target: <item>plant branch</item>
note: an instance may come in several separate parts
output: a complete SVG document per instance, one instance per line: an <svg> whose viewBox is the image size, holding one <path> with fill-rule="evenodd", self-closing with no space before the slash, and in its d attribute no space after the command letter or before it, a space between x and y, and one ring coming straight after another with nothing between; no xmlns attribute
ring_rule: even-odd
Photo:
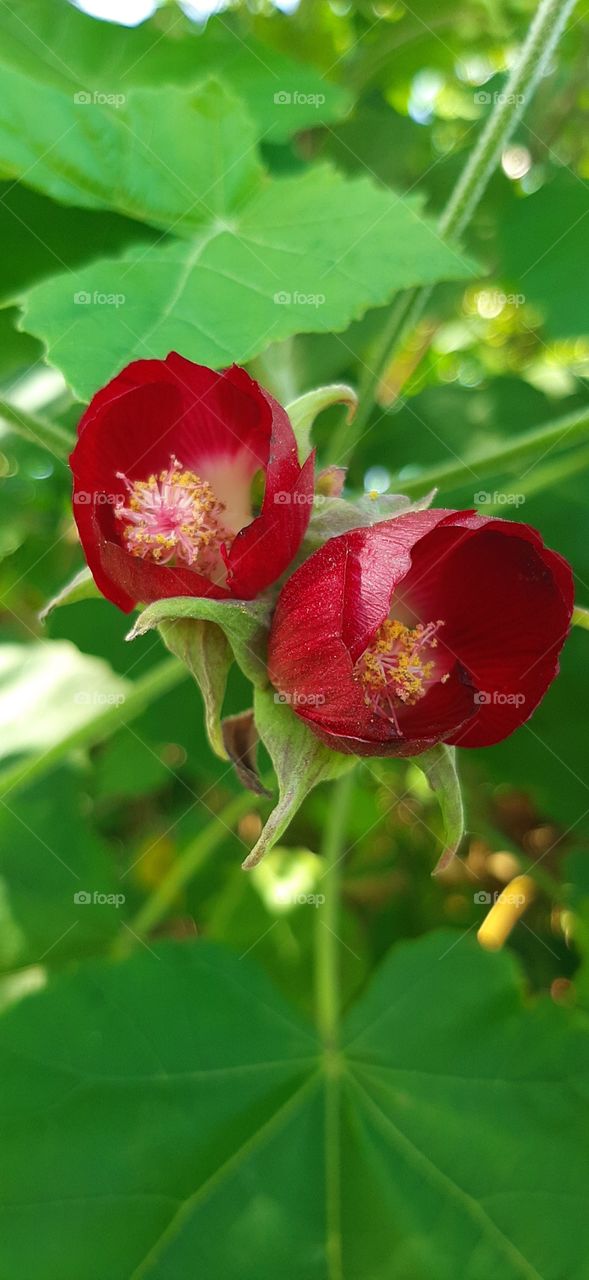
<svg viewBox="0 0 589 1280"><path fill-rule="evenodd" d="M43 753L30 756L3 770L0 776L0 800L15 788L20 787L48 773L75 750L93 747L117 731L120 727L136 717L156 699L189 677L185 667L175 659L167 659L132 684L122 705L109 705L91 720L75 729Z"/></svg>
<svg viewBox="0 0 589 1280"><path fill-rule="evenodd" d="M543 456L550 451L556 451L589 439L589 408L566 415L542 426L517 435L507 440L501 445L486 452L429 468L416 477L405 479L393 477L390 490L402 492L410 496L418 496L433 488L454 489L468 482L475 484L488 475L496 475L516 464L521 464L539 455Z"/></svg>
<svg viewBox="0 0 589 1280"><path fill-rule="evenodd" d="M323 1045L325 1116L326 1249L329 1275L335 1280L343 1280L341 1243L340 1134L340 1096L343 1065L339 1052L340 987L338 954L341 869L348 817L353 793L355 769L343 774L334 786L329 819L321 851L327 865L323 880L326 902L317 910L315 956L316 992L316 1021Z"/></svg>
<svg viewBox="0 0 589 1280"><path fill-rule="evenodd" d="M589 609L578 605L573 612L572 621L572 625L580 628L589 630Z"/></svg>
<svg viewBox="0 0 589 1280"><path fill-rule="evenodd" d="M551 59L567 21L575 6L577 0L541 0L519 55L502 93L498 96L492 111L438 221L438 231L441 237L452 239L459 236L468 225L499 161L503 150L529 103L537 86ZM378 386L407 330L417 323L431 295L432 285L403 292L394 303L360 390L360 405L353 424L342 423L333 440L335 457L339 461L352 449L365 427L372 411Z"/></svg>
<svg viewBox="0 0 589 1280"><path fill-rule="evenodd" d="M354 783L355 771L350 769L334 784L329 820L326 828L321 852L326 864L326 868L323 879L325 902L317 912L315 961L316 965L316 1015L318 1028L326 1048L333 1049L337 1047L337 1032L339 1017L339 981L337 955L338 945L340 877L347 823Z"/></svg>
<svg viewBox="0 0 589 1280"><path fill-rule="evenodd" d="M188 846L182 855L173 865L140 909L128 928L128 932L118 938L114 950L119 957L133 948L134 942L142 940L163 920L182 890L197 873L226 837L228 832L240 817L258 806L262 797L245 790L232 799L212 820Z"/></svg>
<svg viewBox="0 0 589 1280"><path fill-rule="evenodd" d="M45 447L56 457L62 461L66 461L74 445L75 441L68 431L57 424L18 409L4 400L0 400L0 426L28 440Z"/></svg>

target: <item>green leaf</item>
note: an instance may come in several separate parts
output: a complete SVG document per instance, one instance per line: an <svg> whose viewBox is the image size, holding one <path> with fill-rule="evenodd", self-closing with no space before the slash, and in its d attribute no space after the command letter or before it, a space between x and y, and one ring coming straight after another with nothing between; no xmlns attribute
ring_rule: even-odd
<svg viewBox="0 0 589 1280"><path fill-rule="evenodd" d="M246 676L255 684L267 683L266 664L266 648L271 609L270 602L263 598L252 601L222 601L189 597L180 597L158 601L146 607L139 616L126 639L133 640L163 623L189 619L204 620L215 624L226 636L231 646L236 661Z"/></svg>
<svg viewBox="0 0 589 1280"><path fill-rule="evenodd" d="M50 772L75 751L87 749L112 735L123 724L138 715L161 695L182 682L185 677L185 669L173 659L165 660L133 683L117 675L101 660L81 654L72 644L64 641L45 641L25 646L4 645L0 651L0 720L3 730L0 755L5 757L0 774L0 800L34 778ZM43 715L38 714L41 699Z"/></svg>
<svg viewBox="0 0 589 1280"><path fill-rule="evenodd" d="M157 231L109 212L78 209L61 205L18 183L11 181L0 185L0 239L3 246L3 269L0 284L0 298L3 305L16 299L25 287L60 270L71 269L74 283L78 265L90 259L120 252L131 242L156 240Z"/></svg>
<svg viewBox="0 0 589 1280"><path fill-rule="evenodd" d="M227 1280L326 1279L326 1253L341 1258L340 1275L386 1280L394 1273L412 1280L472 1275L483 1280L552 1280L583 1275L589 1244L589 1225L584 1207L587 1160L579 1135L588 1123L585 1080L588 1045L587 1025L546 998L528 1007L511 957L483 952L470 937L447 930L399 947L386 960L344 1025L337 1074L310 1027L246 958L209 944L159 945L122 963L87 962L5 1012L0 1020L4 1154L2 1166L3 1229L0 1256L1 1273L54 1280L178 1280L198 1272Z"/></svg>
<svg viewBox="0 0 589 1280"><path fill-rule="evenodd" d="M7 177L24 175L38 190L58 201L92 209L109 209L182 235L211 224L227 210L240 204L262 177L256 149L257 133L242 105L215 80L191 89L135 89L117 106L77 100L70 90L34 86L28 78L11 69L6 69L0 111L0 168ZM82 275L70 276L70 294L83 290Z"/></svg>
<svg viewBox="0 0 589 1280"><path fill-rule="evenodd" d="M118 933L126 894L109 848L93 831L86 815L88 796L74 776L63 770L17 796L10 794L0 802L0 888L2 928L0 935L0 969L9 970L41 962L50 965L104 949ZM6 932L7 919L12 921L13 929Z"/></svg>
<svg viewBox="0 0 589 1280"><path fill-rule="evenodd" d="M219 184L214 188L218 211L191 241L173 240L80 267L74 290L71 275L58 275L32 288L23 298L23 328L44 340L49 361L59 367L77 395L86 400L131 358L162 357L175 348L193 360L215 367L251 359L272 342L296 333L341 331L369 307L383 305L399 288L472 275L473 265L464 255L442 242L414 197L405 198L376 187L368 178L347 180L323 165L295 177L265 181L238 207L226 202L222 209ZM198 209L184 215L184 222L196 216ZM235 122L227 123L227 135L233 134ZM75 301L82 294L86 305Z"/></svg>
<svg viewBox="0 0 589 1280"><path fill-rule="evenodd" d="M353 767L356 762L355 757L342 755L325 746L292 711L284 702L284 696L271 689L256 688L254 699L255 722L259 735L271 758L278 781L279 793L278 802L267 820L259 839L242 865L246 871L256 866L282 836L310 790L321 782L334 779Z"/></svg>
<svg viewBox="0 0 589 1280"><path fill-rule="evenodd" d="M102 598L101 594L95 583L89 568L84 566L45 606L38 616L41 621L45 621L54 609L88 599L95 599Z"/></svg>
<svg viewBox="0 0 589 1280"><path fill-rule="evenodd" d="M27 645L5 644L0 651L0 721L2 728L0 743L0 758L5 761L47 750L60 740L78 731L107 709L123 705L132 685L109 668L105 662L82 654L68 641L38 641Z"/></svg>
<svg viewBox="0 0 589 1280"><path fill-rule="evenodd" d="M299 397L286 407L297 441L300 464L305 461L312 449L311 430L317 416L324 410L332 405L344 403L347 407L347 421L352 421L358 402L357 392L345 384L332 384L311 391Z"/></svg>
<svg viewBox="0 0 589 1280"><path fill-rule="evenodd" d="M434 874L438 874L445 870L457 852L464 834L464 815L461 788L456 765L456 748L441 743L436 746L414 758L414 763L422 772L438 798L444 823L446 845L434 869Z"/></svg>
<svg viewBox="0 0 589 1280"><path fill-rule="evenodd" d="M127 95L134 85L190 86L207 75L221 74L229 81L234 92L244 99L261 135L275 142L285 141L295 131L316 127L343 117L352 99L346 89L322 77L314 68L255 39L236 15L225 14L209 20L204 31L175 10L166 31L165 15L160 12L151 20L133 28L95 19L78 11L73 5L61 3L57 23L54 0L17 0L9 6L0 7L0 30L4 61L34 79L38 88L44 84L71 91Z"/></svg>

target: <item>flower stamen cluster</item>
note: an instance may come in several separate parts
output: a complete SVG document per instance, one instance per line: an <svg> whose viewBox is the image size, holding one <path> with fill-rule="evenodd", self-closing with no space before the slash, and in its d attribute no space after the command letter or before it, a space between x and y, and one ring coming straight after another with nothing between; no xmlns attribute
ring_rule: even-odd
<svg viewBox="0 0 589 1280"><path fill-rule="evenodd" d="M442 620L426 624L418 623L413 629L394 619L386 619L379 627L372 642L355 664L354 673L364 687L364 702L380 717L390 722L397 734L401 733L397 717L399 705L412 706L425 695L435 679L435 660L431 653L438 645L437 633L443 624Z"/></svg>
<svg viewBox="0 0 589 1280"><path fill-rule="evenodd" d="M221 547L229 548L234 537L221 521L226 506L218 501L209 483L192 470L186 469L173 454L168 467L144 480L130 481L124 473L117 471L117 477L123 481L128 491L128 499L115 507L115 517L124 522L123 537L128 551L135 556L149 559L160 564L180 563L197 566L205 575L213 572L219 567Z"/></svg>

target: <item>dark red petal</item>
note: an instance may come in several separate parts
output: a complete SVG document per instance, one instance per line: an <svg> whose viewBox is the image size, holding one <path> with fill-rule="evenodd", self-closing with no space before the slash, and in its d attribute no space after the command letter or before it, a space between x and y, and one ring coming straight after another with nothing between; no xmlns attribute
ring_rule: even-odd
<svg viewBox="0 0 589 1280"><path fill-rule="evenodd" d="M401 735L394 734L392 727L371 712L363 700L358 713L354 715L351 702L347 707L343 698L331 700L328 693L325 703L317 707L293 704L299 715L306 720L310 728L337 750L364 756L407 756L418 754L439 742L448 740L448 735L465 726L476 712L475 690L457 667L444 684L438 682L416 705L399 710L398 719ZM356 690L359 686L353 681Z"/></svg>
<svg viewBox="0 0 589 1280"><path fill-rule="evenodd" d="M354 663L365 649L378 627L388 615L393 590L403 579L410 568L414 547L448 515L446 510L429 510L413 513L366 528L357 529L332 540L327 547L340 542L346 557L344 590L345 602L341 609L341 634ZM322 554L320 550L311 560Z"/></svg>
<svg viewBox="0 0 589 1280"><path fill-rule="evenodd" d="M366 724L368 713L358 686L352 678L353 665L388 612L392 587L406 572L410 563L410 548L413 542L445 516L445 512L426 512L350 532L330 540L303 564L285 584L278 601L271 632L269 659L271 681L289 694L311 695L325 691L334 718L343 715ZM393 532L392 524L404 524L405 519L410 523Z"/></svg>
<svg viewBox="0 0 589 1280"><path fill-rule="evenodd" d="M287 695L294 705L312 707L317 696L335 708L341 698L344 709L352 700L357 714L363 721L364 704L358 688L352 680L352 661L342 638L342 624L344 608L348 551L346 538L336 538L327 543L301 566L286 583L280 595L274 615L269 645L269 677L276 688Z"/></svg>
<svg viewBox="0 0 589 1280"><path fill-rule="evenodd" d="M535 530L508 522L490 520L465 538L457 529L442 525L418 547L411 572L403 583L404 593L430 618L444 617L443 642L466 668L483 698L474 721L461 734L461 745L481 745L499 740L528 718L558 671L556 659L568 632L573 603L572 574L565 560L545 547Z"/></svg>
<svg viewBox="0 0 589 1280"><path fill-rule="evenodd" d="M106 540L100 545L100 566L110 581L116 583L118 589L124 591L128 599L136 603L147 604L162 599L182 596L205 597L221 599L230 597L230 592L189 567L160 565L130 554L120 545Z"/></svg>
<svg viewBox="0 0 589 1280"><path fill-rule="evenodd" d="M314 454L311 454L302 468L297 467L295 480L290 490L277 490L271 503L267 491L260 516L238 534L234 541L227 559L228 571L228 584L234 597L246 599L254 598L280 577L296 555L308 525L312 509L314 477Z"/></svg>
<svg viewBox="0 0 589 1280"><path fill-rule="evenodd" d="M121 530L113 515L114 505L126 492L121 472L130 480L142 479L168 466L174 454L183 467L197 471L204 479L222 479L228 493L217 495L234 514L236 530L249 516L251 479L258 469L266 470L265 497L259 526L250 525L231 562L234 593L252 597L280 575L296 553L311 513L312 462L300 470L293 430L285 410L242 369L235 366L221 374L171 353L165 361L136 361L97 394L80 421L78 441L70 460L74 478L74 512L86 556L100 590L126 611L136 603L179 594L222 596L229 594L189 568L171 568L130 557L121 543ZM286 511L273 501L281 489L310 499Z"/></svg>
<svg viewBox="0 0 589 1280"><path fill-rule="evenodd" d="M392 582L408 570L412 543L444 516L446 512L420 513L334 538L301 566L284 587L278 601L270 637L269 672L273 685L287 696L296 711L321 736L328 735L341 741L340 749L366 754L402 754L405 744L392 738L390 726L367 706L361 685L354 678L353 665L388 613ZM403 711L409 737L427 737L430 745L464 722L473 711L473 691L456 675L431 693L431 732L424 733L423 720L417 707ZM416 715L414 732L410 718Z"/></svg>
<svg viewBox="0 0 589 1280"><path fill-rule="evenodd" d="M274 409L280 417L284 412L244 370L235 367L222 373L195 364L172 352L165 361L140 361L133 364L95 397L80 422L78 443L71 459L74 472L89 450L100 473L101 484L113 478L117 470L125 471L129 478L142 478L168 465L171 454L175 454L184 467L199 471L206 478L206 461L245 456L248 462L248 482L255 471L266 466L271 452ZM296 448L290 422L286 419L292 438L284 443L281 431L277 437L284 451Z"/></svg>
<svg viewBox="0 0 589 1280"><path fill-rule="evenodd" d="M188 567L170 567L132 556L123 546L113 540L104 537L92 506L82 506L78 513L78 524L89 567L97 586L104 596L125 612L130 612L138 603L147 604L160 599L186 595L215 598L229 598L230 593Z"/></svg>
<svg viewBox="0 0 589 1280"><path fill-rule="evenodd" d="M468 748L484 747L496 744L508 736L528 720L543 697L559 669L558 660L553 657L545 662L535 671L520 679L516 692L509 689L504 691L505 701L501 701L501 692L487 703L480 705L476 716L445 740L450 744Z"/></svg>
<svg viewBox="0 0 589 1280"><path fill-rule="evenodd" d="M178 453L175 427L182 419L184 405L179 389L165 382L148 382L134 387L128 392L106 400L100 412L94 412L94 400L80 423L78 441L70 459L75 488L90 492L125 493L124 485L117 477L117 472L124 472L130 479L143 478L168 465L171 453ZM98 393L98 400L104 393Z"/></svg>
<svg viewBox="0 0 589 1280"><path fill-rule="evenodd" d="M190 461L184 464L200 472L206 479L206 460L246 453L250 467L250 476L267 465L271 444L274 402L245 370L234 366L220 373L196 364L172 352L165 362L177 386L181 389L188 413L186 421L186 450L191 449ZM179 448L174 450L180 458Z"/></svg>
<svg viewBox="0 0 589 1280"><path fill-rule="evenodd" d="M270 640L270 676L273 683L290 697L297 712L319 736L339 750L367 754L415 754L440 740L473 746L501 739L529 716L557 671L557 656L569 626L572 607L572 572L564 559L544 547L540 535L529 527L465 512L414 513L333 539L300 568L286 585L279 599ZM403 741L387 735L387 722L379 721L365 704L352 668L391 607L395 612L395 602L424 621L445 620L440 639L457 660L449 681L435 685L424 698L398 715ZM490 688L495 697L477 702L477 694Z"/></svg>

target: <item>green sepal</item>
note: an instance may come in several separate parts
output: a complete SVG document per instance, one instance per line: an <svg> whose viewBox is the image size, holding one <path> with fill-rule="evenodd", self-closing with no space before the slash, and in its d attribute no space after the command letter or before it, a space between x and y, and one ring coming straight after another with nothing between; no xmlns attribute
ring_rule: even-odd
<svg viewBox="0 0 589 1280"><path fill-rule="evenodd" d="M206 598L180 597L158 601L146 607L139 616L126 639L132 640L167 622L183 619L194 619L214 623L226 636L236 662L249 680L256 685L267 684L266 663L267 642L272 605L269 599L261 597L254 601L214 600Z"/></svg>
<svg viewBox="0 0 589 1280"><path fill-rule="evenodd" d="M352 421L358 404L358 398L356 392L346 384L331 384L311 391L301 396L285 407L292 425L297 441L299 460L301 464L305 461L312 449L311 430L317 416L325 409L335 404L343 403L348 406L347 421Z"/></svg>
<svg viewBox="0 0 589 1280"><path fill-rule="evenodd" d="M382 521L389 520L408 513L428 509L437 491L433 490L415 502L401 494L377 494L365 493L358 498L324 497L320 494L316 495L309 525L303 544L305 555L309 555L331 538L361 527L369 527Z"/></svg>
<svg viewBox="0 0 589 1280"><path fill-rule="evenodd" d="M282 695L277 694L271 689L255 689L254 708L256 726L260 737L272 761L278 783L279 797L256 844L242 865L247 870L254 868L279 840L311 789L322 782L334 779L354 767L357 757L337 753L322 743L281 699Z"/></svg>
<svg viewBox="0 0 589 1280"><path fill-rule="evenodd" d="M102 599L102 595L95 583L89 568L84 567L53 597L47 603L39 614L39 620L44 622L56 608L89 599Z"/></svg>
<svg viewBox="0 0 589 1280"><path fill-rule="evenodd" d="M206 732L212 749L223 761L230 758L224 741L221 717L229 670L234 659L248 678L255 684L266 684L266 650L270 613L269 601L221 601L188 597L181 597L154 602L142 611L126 639L132 640L154 628L158 629L166 647L185 664L200 688L204 703Z"/></svg>
<svg viewBox="0 0 589 1280"><path fill-rule="evenodd" d="M464 813L461 788L456 765L456 748L441 743L436 746L414 758L413 762L423 773L439 801L445 832L445 847L436 865L432 874L437 875L444 871L456 854L464 834Z"/></svg>
<svg viewBox="0 0 589 1280"><path fill-rule="evenodd" d="M159 624L158 630L167 649L184 663L199 686L204 702L206 732L211 748L218 757L224 760L229 759L224 743L221 722L222 710L228 675L233 659L231 648L224 632L214 623L194 618L176 618Z"/></svg>

